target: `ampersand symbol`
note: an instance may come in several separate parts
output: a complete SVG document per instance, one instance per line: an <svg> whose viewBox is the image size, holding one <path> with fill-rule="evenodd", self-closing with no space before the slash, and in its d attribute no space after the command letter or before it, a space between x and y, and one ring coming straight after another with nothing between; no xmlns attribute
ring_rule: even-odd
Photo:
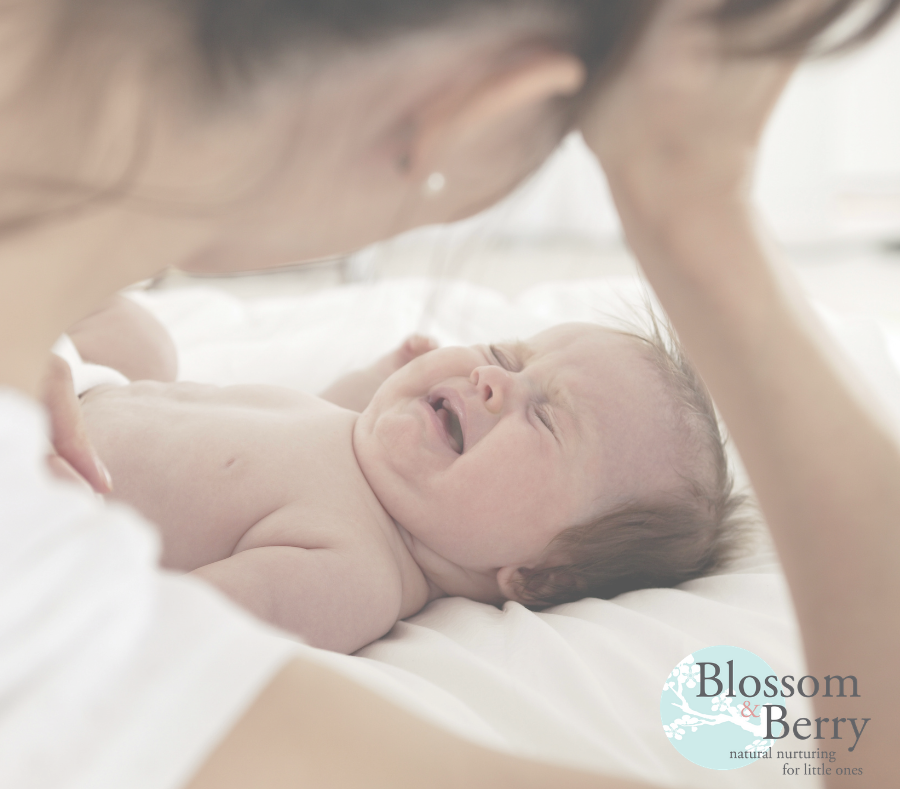
<svg viewBox="0 0 900 789"><path fill-rule="evenodd" d="M751 711L749 701L743 701L743 708L741 711L741 716L747 718L751 717L755 717L759 718L760 716L755 713L755 709L757 709L759 705L754 705ZM749 712L749 715L745 714L745 712Z"/></svg>

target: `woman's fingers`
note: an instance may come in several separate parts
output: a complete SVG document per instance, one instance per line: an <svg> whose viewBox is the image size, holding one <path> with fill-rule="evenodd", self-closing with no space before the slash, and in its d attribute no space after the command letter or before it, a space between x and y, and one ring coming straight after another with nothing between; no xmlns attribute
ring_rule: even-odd
<svg viewBox="0 0 900 789"><path fill-rule="evenodd" d="M52 354L43 387L43 401L50 417L52 442L59 459L51 461L51 469L60 476L72 477L70 471L77 473L99 494L111 493L112 483L108 470L97 455L88 438L79 402L75 392L70 368L64 360Z"/></svg>
<svg viewBox="0 0 900 789"><path fill-rule="evenodd" d="M602 162L616 195L644 203L647 210L658 210L697 191L743 195L748 187L756 149L766 120L797 63L783 57L738 55L739 50L760 46L776 32L774 20L767 18L738 29L725 29L709 15L721 3L708 0L664 0L626 64L610 83L606 84L586 109L581 125L586 141ZM782 28L788 20L778 19Z"/></svg>
<svg viewBox="0 0 900 789"><path fill-rule="evenodd" d="M75 471L71 465L59 455L52 454L47 457L47 463L52 474L59 479L64 481L73 483L82 487L86 490L93 492L92 488L82 475Z"/></svg>

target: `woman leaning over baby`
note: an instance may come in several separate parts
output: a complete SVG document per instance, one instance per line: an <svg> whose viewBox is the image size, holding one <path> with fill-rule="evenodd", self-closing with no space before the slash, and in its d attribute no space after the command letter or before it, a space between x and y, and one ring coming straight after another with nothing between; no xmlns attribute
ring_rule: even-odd
<svg viewBox="0 0 900 789"><path fill-rule="evenodd" d="M191 580L160 575L152 536L131 514L102 506L85 492L47 476L40 396L50 405L57 468L68 463L99 490L107 485L80 432L63 366L43 384L54 339L119 289L171 265L198 272L249 269L343 252L413 226L465 216L495 201L545 158L567 129L579 124L606 171L630 244L714 396L748 467L791 585L812 675L853 673L867 689L865 715L873 721L870 761L858 786L891 786L896 692L891 667L900 643L890 618L900 605L900 440L820 336L788 273L764 246L746 195L760 133L801 49L857 3L852 0L406 0L193 0L176 4L144 0L10 0L0 14L0 528L0 784L12 786L284 787L291 786L625 786L634 784L529 763L469 744L425 723L327 669ZM900 0L874 2L875 26L887 20ZM816 714L829 716L828 698L816 697Z"/></svg>

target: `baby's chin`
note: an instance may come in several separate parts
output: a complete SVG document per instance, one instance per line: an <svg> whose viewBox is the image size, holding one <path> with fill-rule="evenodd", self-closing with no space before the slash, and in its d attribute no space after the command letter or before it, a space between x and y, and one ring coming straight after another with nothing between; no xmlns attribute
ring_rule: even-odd
<svg viewBox="0 0 900 789"><path fill-rule="evenodd" d="M358 416L355 421L352 428L351 437L353 448L359 459L359 448L365 449L372 436L372 427L374 419L374 414L371 402Z"/></svg>
<svg viewBox="0 0 900 789"><path fill-rule="evenodd" d="M378 489L380 479L391 465L390 458L389 442L385 443L378 434L378 419L382 411L371 404L358 416L354 423L351 434L352 447L358 466L375 494L379 496Z"/></svg>

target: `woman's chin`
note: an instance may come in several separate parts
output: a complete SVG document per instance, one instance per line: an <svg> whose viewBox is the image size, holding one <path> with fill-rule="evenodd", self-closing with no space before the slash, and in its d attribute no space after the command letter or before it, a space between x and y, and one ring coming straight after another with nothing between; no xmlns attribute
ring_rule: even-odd
<svg viewBox="0 0 900 789"><path fill-rule="evenodd" d="M282 268L296 265L297 261L282 255L277 255L260 250L251 252L233 248L219 248L202 250L176 265L177 270L190 274L203 275L237 274Z"/></svg>

